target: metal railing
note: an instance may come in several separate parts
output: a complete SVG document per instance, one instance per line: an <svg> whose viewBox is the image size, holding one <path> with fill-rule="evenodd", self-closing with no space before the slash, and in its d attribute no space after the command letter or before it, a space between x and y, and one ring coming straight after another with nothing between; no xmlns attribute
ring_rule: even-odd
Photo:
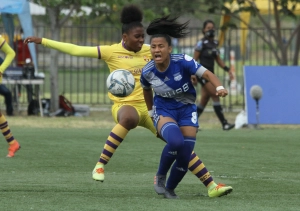
<svg viewBox="0 0 300 211"><path fill-rule="evenodd" d="M73 104L87 104L93 106L108 105L112 103L107 96L106 79L109 73L107 66L102 60L91 58L74 57L63 53L59 53L58 61L51 61L49 57L50 50L40 45L37 45L38 67L39 71L46 74L45 83L42 88L43 98L50 98L50 87L49 64L52 62L58 62L59 82L59 92L64 94ZM230 92L229 97L223 99L222 104L226 110L231 110L235 108L241 109L245 106L243 87L244 87L243 74L243 65L278 65L279 63L275 58L273 53L262 39L253 31L249 31L246 43L246 51L244 56L240 51L240 36L242 29L229 29L226 34L224 44L221 48L220 55L228 66L230 66L230 52L235 51L235 72L236 80L230 84L227 74L215 64L215 74L219 77ZM120 42L121 38L121 33L120 29L114 27L100 26L95 27L77 26L72 27L65 27L61 29L59 41L71 43L84 46L108 45ZM191 32L187 38L178 41L173 48L177 52L186 53L192 56L196 42L203 36L200 28L191 28ZM40 37L51 38L51 32L49 28L43 26L34 28L36 36ZM264 28L256 28L256 30L263 35L266 39L270 39L269 35ZM24 88L19 101L27 105L27 99L25 90ZM294 50L292 44L288 51L288 58L291 60ZM282 34L288 37L293 29L283 29ZM149 37L146 37L146 43L149 43ZM201 90L199 85L196 90Z"/></svg>

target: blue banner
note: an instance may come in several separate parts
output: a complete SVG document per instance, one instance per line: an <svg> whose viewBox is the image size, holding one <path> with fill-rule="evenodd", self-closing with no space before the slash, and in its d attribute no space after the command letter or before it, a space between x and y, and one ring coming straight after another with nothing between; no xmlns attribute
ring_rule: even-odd
<svg viewBox="0 0 300 211"><path fill-rule="evenodd" d="M257 124L256 115L256 101L251 96L250 90L252 86L259 85L262 89L262 96L259 102L259 124L300 124L300 95L299 91L300 71L300 66L244 66L245 95L248 124Z"/></svg>

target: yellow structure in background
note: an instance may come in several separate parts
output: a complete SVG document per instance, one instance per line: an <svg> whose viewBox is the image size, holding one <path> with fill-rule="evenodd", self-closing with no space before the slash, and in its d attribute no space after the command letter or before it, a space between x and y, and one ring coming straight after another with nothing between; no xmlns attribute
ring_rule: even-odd
<svg viewBox="0 0 300 211"><path fill-rule="evenodd" d="M245 30L241 30L240 49L241 53L244 57L246 49L246 41L248 33L248 25L250 21L250 12L242 12L239 14L242 21L240 23L240 28ZM274 10L274 6L272 1L270 0L252 0L251 2L255 4L258 9L260 14L263 15L272 14ZM246 3L239 5L235 0L232 4L228 3L224 5L233 12L244 6L249 8L250 4L249 2L244 2ZM231 17L228 15L225 15L221 16L220 26L222 26L228 22L230 21ZM219 46L222 46L224 42L225 38L225 31L224 30L219 32ZM295 7L294 14L299 15L300 13L300 3L297 3ZM288 3L288 8L291 8L290 9L295 5L291 2ZM282 9L281 8L279 4L278 10Z"/></svg>

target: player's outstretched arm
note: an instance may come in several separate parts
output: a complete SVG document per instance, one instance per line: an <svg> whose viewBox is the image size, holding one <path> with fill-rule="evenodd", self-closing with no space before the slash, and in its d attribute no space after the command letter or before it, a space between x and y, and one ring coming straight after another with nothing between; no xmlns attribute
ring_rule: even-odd
<svg viewBox="0 0 300 211"><path fill-rule="evenodd" d="M210 71L208 70L207 70L203 73L202 77L211 82L216 88L216 95L220 96L221 97L226 97L224 96L228 95L228 91L223 87L220 81L217 76Z"/></svg>
<svg viewBox="0 0 300 211"><path fill-rule="evenodd" d="M24 41L25 44L31 43L40 44L44 45L46 47L51 48L70 55L84 57L100 58L99 55L99 53L98 46L91 46L93 47L87 46L80 46L69 43L60 42L44 38L34 37L36 36L29 36L31 37L27 37Z"/></svg>

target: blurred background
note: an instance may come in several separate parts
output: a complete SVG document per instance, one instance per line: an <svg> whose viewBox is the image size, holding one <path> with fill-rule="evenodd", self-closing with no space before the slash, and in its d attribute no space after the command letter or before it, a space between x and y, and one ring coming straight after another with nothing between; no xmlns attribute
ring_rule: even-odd
<svg viewBox="0 0 300 211"><path fill-rule="evenodd" d="M23 39L27 36L32 35L86 46L109 45L121 41L121 27L119 19L121 9L125 4L133 3L138 5L144 10L144 18L143 23L145 27L153 18L169 14L173 16L180 16L181 21L190 21L190 33L187 38L179 40L173 40L173 51L193 55L195 44L203 37L202 30L203 22L208 19L213 20L218 28L216 38L220 42L219 47L221 57L230 68L234 70L235 78L230 80L227 73L217 66L215 72L229 91L229 97L222 99L223 110L237 112L245 108L243 65L268 66L288 65L293 66L299 65L300 32L299 16L300 12L300 0L263 0L257 1L195 0L191 1L171 0L152 1L148 0L94 0L72 0L66 1L46 0L35 0L29 1L23 0L5 1L1 0L0 33L14 49L17 55L12 66L19 67L24 67L28 58L35 69L35 73L44 73L44 82L41 86L41 98L50 99L53 92L57 96L62 94L74 104L88 105L92 110L99 110L110 106L111 102L107 96L106 81L109 71L106 65L103 61L95 59L74 57L57 52L50 53L50 50L39 45L28 47L23 44ZM26 109L32 98L26 88L21 88L15 97L19 100L20 112ZM55 105L50 110L55 111L59 105ZM145 43L149 41L148 36ZM201 89L199 84L197 90ZM212 107L208 106L207 111ZM1 104L4 100L0 99Z"/></svg>

